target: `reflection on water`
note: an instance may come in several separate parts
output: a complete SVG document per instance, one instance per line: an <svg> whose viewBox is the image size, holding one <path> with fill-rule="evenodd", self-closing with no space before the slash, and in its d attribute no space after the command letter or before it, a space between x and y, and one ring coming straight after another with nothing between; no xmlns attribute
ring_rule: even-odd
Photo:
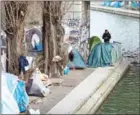
<svg viewBox="0 0 140 115"><path fill-rule="evenodd" d="M122 79L111 93L108 98L109 99L106 99L104 103L98 111L97 114L134 114L140 114L140 75L140 64L134 64L136 65L132 65L128 74L122 78Z"/></svg>
<svg viewBox="0 0 140 115"><path fill-rule="evenodd" d="M119 15L112 14L101 12L95 11L91 11L91 24L90 28L91 28L90 34L91 36L96 35L100 37L101 38L103 33L105 29L108 29L110 32L112 36L112 40L110 41L118 41L122 43L122 48L125 48L126 51L132 51L139 47L139 19L135 18L128 17Z"/></svg>

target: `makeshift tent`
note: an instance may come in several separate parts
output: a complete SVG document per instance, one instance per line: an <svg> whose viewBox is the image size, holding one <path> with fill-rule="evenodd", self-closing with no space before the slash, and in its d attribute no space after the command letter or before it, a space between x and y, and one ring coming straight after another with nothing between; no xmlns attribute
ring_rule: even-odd
<svg viewBox="0 0 140 115"><path fill-rule="evenodd" d="M125 4L125 2L123 1L121 2L120 3L120 4L122 8Z"/></svg>
<svg viewBox="0 0 140 115"><path fill-rule="evenodd" d="M96 40L92 40L91 38L91 41L89 43L90 47L90 51L91 49L88 59L88 63L89 67L100 67L107 66L111 64L114 64L121 56L121 43L114 41L112 42L114 43L102 43L100 40L100 38L96 37Z"/></svg>
<svg viewBox="0 0 140 115"><path fill-rule="evenodd" d="M4 88L6 91L7 92L3 94L9 96L9 98L6 98L10 101L7 101L5 97L2 98L2 112L5 113L11 113L15 114L19 111L22 112L26 111L27 107L29 103L29 99L27 94L25 90L25 86L24 82L19 80L18 77L12 74L2 72L2 82L3 80L2 88L3 86L6 88ZM13 107L10 107L11 103ZM11 100L8 99L11 98ZM4 90L3 92L5 92ZM18 110L17 108L18 106Z"/></svg>
<svg viewBox="0 0 140 115"><path fill-rule="evenodd" d="M25 87L25 83L23 81L19 80L18 81L17 86L14 93L14 98L15 98L19 108L20 112L25 112L27 109L27 107L29 103L29 98L26 92Z"/></svg>
<svg viewBox="0 0 140 115"><path fill-rule="evenodd" d="M88 58L88 63L89 67L100 67L109 66L112 62L111 52L113 47L112 48L112 44L106 43L99 43L101 44L97 44L92 50Z"/></svg>
<svg viewBox="0 0 140 115"><path fill-rule="evenodd" d="M79 69L77 68L82 69L86 68L86 64L85 64L84 60L79 52L74 48L73 48L71 52L72 52L73 56L73 60L68 62L67 67L72 68L76 68Z"/></svg>
<svg viewBox="0 0 140 115"><path fill-rule="evenodd" d="M140 2L136 3L138 2L133 2L132 0L131 5L131 7L135 9L139 9L140 7Z"/></svg>
<svg viewBox="0 0 140 115"><path fill-rule="evenodd" d="M103 4L103 6L110 6L111 2L112 1L105 1Z"/></svg>
<svg viewBox="0 0 140 115"><path fill-rule="evenodd" d="M110 6L116 8L120 8L121 6L121 2L115 1L117 2L111 2Z"/></svg>
<svg viewBox="0 0 140 115"><path fill-rule="evenodd" d="M6 79L5 81L5 76L2 75L2 80L1 84L2 82L1 89L2 93L1 94L1 114L19 114L19 109L17 104L13 96L10 92L7 86Z"/></svg>
<svg viewBox="0 0 140 115"><path fill-rule="evenodd" d="M101 41L99 37L95 36L94 36L90 38L89 41L89 51L91 51L95 46L96 45L100 43L101 43Z"/></svg>

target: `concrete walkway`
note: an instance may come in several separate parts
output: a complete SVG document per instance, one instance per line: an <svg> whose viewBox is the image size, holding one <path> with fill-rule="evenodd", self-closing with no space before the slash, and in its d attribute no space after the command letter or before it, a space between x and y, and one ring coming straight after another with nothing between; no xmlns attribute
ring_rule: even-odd
<svg viewBox="0 0 140 115"><path fill-rule="evenodd" d="M98 68L93 72L84 80L76 87L66 96L53 107L47 114L86 114L95 114L96 111L101 104L102 103L113 88L123 75L126 71L129 65L127 60L122 58L123 59L118 60L117 63L115 63L113 67L100 67Z"/></svg>
<svg viewBox="0 0 140 115"><path fill-rule="evenodd" d="M91 68L88 68L84 70L75 70L71 71L69 75L61 77L63 80L62 84L58 86L51 86L50 88L52 92L53 93L48 94L48 96L44 98L36 98L30 97L31 101L30 106L33 110L40 109L41 114L87 114L91 114L95 113L98 108L105 99L110 92L115 86L120 79L127 70L129 66L127 59L121 58L121 59L117 61L114 65L115 66L107 67L100 67L95 69Z"/></svg>
<svg viewBox="0 0 140 115"><path fill-rule="evenodd" d="M127 16L138 18L140 17L140 15L139 11L132 10L120 8L116 8L103 6L96 5L92 5L91 10L100 11L110 13L122 15Z"/></svg>
<svg viewBox="0 0 140 115"><path fill-rule="evenodd" d="M40 109L41 114L45 114L53 107L68 94L78 85L88 76L96 69L90 68L87 69L83 70L72 70L69 75L67 75L62 77L60 77L64 80L60 86L53 86L49 87L51 91L51 92L48 96L44 98L32 97L30 95L30 106L31 108L37 110L35 109Z"/></svg>

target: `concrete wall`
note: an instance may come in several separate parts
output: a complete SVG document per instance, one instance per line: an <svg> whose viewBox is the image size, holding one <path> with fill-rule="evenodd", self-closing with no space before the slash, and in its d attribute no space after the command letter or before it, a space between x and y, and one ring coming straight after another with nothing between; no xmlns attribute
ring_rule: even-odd
<svg viewBox="0 0 140 115"><path fill-rule="evenodd" d="M87 76L85 80L83 81L75 88L65 97L52 108L47 114L95 114L95 113L98 108L106 98L107 96L111 91L123 75L127 70L129 66L129 64L127 60L122 58L112 67L96 68L95 71L88 76Z"/></svg>
<svg viewBox="0 0 140 115"><path fill-rule="evenodd" d="M28 27L35 25L42 25L42 7L43 3L38 1L38 2L33 1L29 1L29 4L27 13L25 19L25 26Z"/></svg>
<svg viewBox="0 0 140 115"><path fill-rule="evenodd" d="M85 1L87 2L82 2L82 20L81 29L80 27L81 31L80 46L79 45L80 51L85 60L87 60L87 58L89 54L88 46L89 48L88 43L88 39L90 36L90 1Z"/></svg>
<svg viewBox="0 0 140 115"><path fill-rule="evenodd" d="M69 34L74 38L75 35L75 43L72 45L77 48L84 58L86 60L87 57L89 52L88 51L88 39L90 36L90 2L74 2L72 6L68 11L64 17L63 20L64 24L65 24L70 27L71 30L77 31L77 34L73 35ZM69 40L72 42L74 41ZM71 26L72 25L74 26Z"/></svg>

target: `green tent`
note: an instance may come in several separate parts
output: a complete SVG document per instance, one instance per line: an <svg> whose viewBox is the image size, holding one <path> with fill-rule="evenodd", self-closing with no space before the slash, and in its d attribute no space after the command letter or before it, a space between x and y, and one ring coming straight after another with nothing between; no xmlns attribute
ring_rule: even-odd
<svg viewBox="0 0 140 115"><path fill-rule="evenodd" d="M91 51L95 46L96 45L102 42L99 37L95 36L94 36L90 38L89 41L89 51Z"/></svg>

